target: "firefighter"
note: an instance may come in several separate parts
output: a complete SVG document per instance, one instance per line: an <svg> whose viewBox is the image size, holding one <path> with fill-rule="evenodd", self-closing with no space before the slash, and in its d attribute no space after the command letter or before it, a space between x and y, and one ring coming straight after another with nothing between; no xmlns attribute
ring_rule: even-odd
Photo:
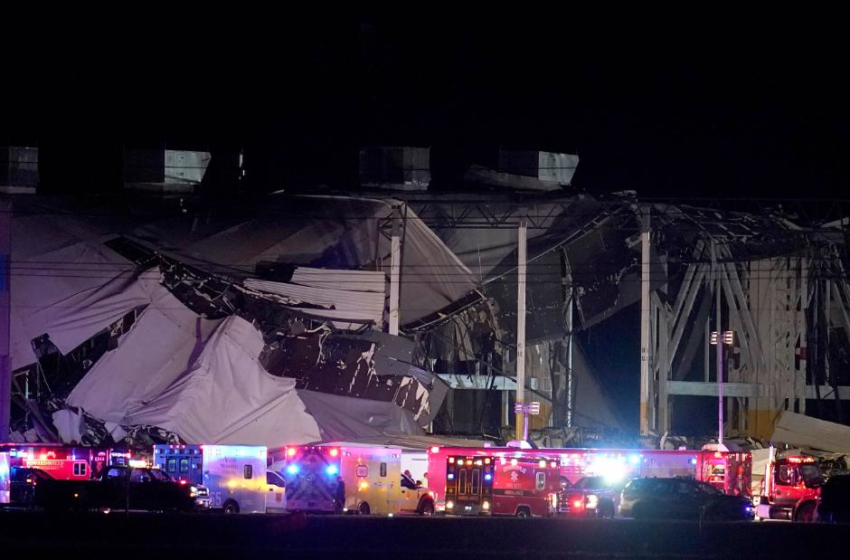
<svg viewBox="0 0 850 560"><path fill-rule="evenodd" d="M345 502L345 485L342 476L337 476L335 492L334 497L334 512L337 514L342 514Z"/></svg>

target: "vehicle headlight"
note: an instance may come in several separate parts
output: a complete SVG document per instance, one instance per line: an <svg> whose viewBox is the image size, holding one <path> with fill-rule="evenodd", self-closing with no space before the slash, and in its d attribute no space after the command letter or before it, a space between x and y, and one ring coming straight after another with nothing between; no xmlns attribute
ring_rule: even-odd
<svg viewBox="0 0 850 560"><path fill-rule="evenodd" d="M190 496L193 497L198 497L199 495L199 491L198 487L194 486L190 486Z"/></svg>
<svg viewBox="0 0 850 560"><path fill-rule="evenodd" d="M595 495L591 494L587 496L586 501L586 507L589 509L594 509L597 507L598 503L598 497Z"/></svg>

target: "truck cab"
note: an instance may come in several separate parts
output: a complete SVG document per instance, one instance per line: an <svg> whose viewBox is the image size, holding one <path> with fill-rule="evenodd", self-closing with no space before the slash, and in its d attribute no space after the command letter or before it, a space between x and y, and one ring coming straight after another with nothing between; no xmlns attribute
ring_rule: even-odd
<svg viewBox="0 0 850 560"><path fill-rule="evenodd" d="M758 518L767 519L785 519L804 522L814 521L824 479L821 470L814 457L799 455L793 455L769 460L762 488L761 494L753 499Z"/></svg>

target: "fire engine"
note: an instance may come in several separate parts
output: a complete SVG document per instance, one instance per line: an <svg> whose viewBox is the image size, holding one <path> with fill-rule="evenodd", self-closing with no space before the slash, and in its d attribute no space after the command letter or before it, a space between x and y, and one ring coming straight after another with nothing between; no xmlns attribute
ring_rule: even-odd
<svg viewBox="0 0 850 560"><path fill-rule="evenodd" d="M10 494L11 486L10 475L9 454L6 452L0 452L0 504L10 504Z"/></svg>
<svg viewBox="0 0 850 560"><path fill-rule="evenodd" d="M804 522L814 522L824 478L815 457L798 454L777 457L775 450L771 448L760 490L753 498L757 519L787 519Z"/></svg>
<svg viewBox="0 0 850 560"><path fill-rule="evenodd" d="M96 448L43 443L41 444L0 444L0 449L9 453L11 467L39 468L49 474L56 480L90 480L99 476L107 466L127 465L133 455L127 451L109 448Z"/></svg>

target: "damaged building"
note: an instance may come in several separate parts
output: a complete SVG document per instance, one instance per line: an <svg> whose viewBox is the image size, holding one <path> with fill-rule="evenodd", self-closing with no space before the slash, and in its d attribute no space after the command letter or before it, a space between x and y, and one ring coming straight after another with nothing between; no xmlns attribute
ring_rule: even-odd
<svg viewBox="0 0 850 560"><path fill-rule="evenodd" d="M529 258L525 371L527 399L541 402L541 415L531 419L532 439L547 447L633 444L632 423L610 397L604 373L595 372L576 334L611 320L642 301L643 359L635 355L633 371L642 382L640 434L661 439L676 431L676 411L694 397L716 398L716 376L707 337L718 322L737 333L725 380L728 436L769 437L781 412L827 407L846 398L842 351L848 342L845 221L813 223L778 212L753 212L641 201L632 193L595 197L568 189L578 158L559 153L502 151L499 169L471 168L465 177L466 192L429 192L428 149L364 149L360 158L365 189L360 196L274 194L238 201L182 193L165 196L138 193L115 199L16 197L11 215L11 292L12 438L21 441L234 443L272 445L443 433L511 440L517 365L517 227L527 226Z"/></svg>

